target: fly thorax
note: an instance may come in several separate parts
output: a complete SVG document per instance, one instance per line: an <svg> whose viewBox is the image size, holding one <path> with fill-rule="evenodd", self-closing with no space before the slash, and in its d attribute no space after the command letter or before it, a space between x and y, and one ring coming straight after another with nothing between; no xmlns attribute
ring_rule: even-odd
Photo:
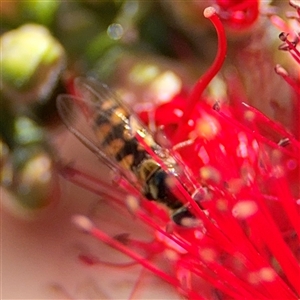
<svg viewBox="0 0 300 300"><path fill-rule="evenodd" d="M155 171L147 181L146 183L145 190L146 192L144 196L150 200L154 200L161 203L165 204L167 206L172 209L176 209L182 206L182 204L174 194L172 193L170 183L170 175L165 172L162 168L160 168Z"/></svg>
<svg viewBox="0 0 300 300"><path fill-rule="evenodd" d="M149 179L157 170L161 168L159 164L154 160L150 158L151 159L147 159L143 160L137 170L137 174L139 179L143 182L146 183Z"/></svg>

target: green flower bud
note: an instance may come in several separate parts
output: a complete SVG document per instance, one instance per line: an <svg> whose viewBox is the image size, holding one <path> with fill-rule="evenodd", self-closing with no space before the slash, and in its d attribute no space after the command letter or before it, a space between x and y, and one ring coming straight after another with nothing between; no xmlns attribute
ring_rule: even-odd
<svg viewBox="0 0 300 300"><path fill-rule="evenodd" d="M7 32L1 36L1 42L2 54L1 58L2 72L1 84L3 88L3 92L11 98L19 100L23 102L32 102L37 100L41 101L45 100L53 88L57 80L65 65L65 55L63 47L53 38L48 30L43 26L32 24L27 24L17 29Z"/></svg>
<svg viewBox="0 0 300 300"><path fill-rule="evenodd" d="M0 175L1 193L3 194L4 206L11 212L15 214L27 217L39 216L41 211L53 206L57 203L58 191L58 179L56 170L54 164L53 155L45 139L45 135L42 129L29 119L24 117L16 118L15 125L15 143L13 148L9 148L4 141L0 139L0 147L1 151L0 162Z"/></svg>

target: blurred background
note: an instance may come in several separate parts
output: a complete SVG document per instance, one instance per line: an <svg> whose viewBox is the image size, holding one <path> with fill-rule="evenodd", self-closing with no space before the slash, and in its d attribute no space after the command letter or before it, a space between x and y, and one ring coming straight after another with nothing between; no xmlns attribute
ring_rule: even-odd
<svg viewBox="0 0 300 300"><path fill-rule="evenodd" d="M70 221L71 216L76 213L96 215L100 225L112 234L133 231L142 237L146 234L141 225L140 232L122 215L117 217L113 209L95 195L73 185L60 177L57 163L76 163L99 178L106 175L102 165L95 167L95 159L63 126L56 111L55 102L58 93L73 93L73 79L78 76L92 76L122 92L129 104L138 112L149 106L158 106L180 96L188 95L196 81L212 63L218 48L216 33L212 25L203 15L204 8L211 5L216 8L225 27L228 40L228 54L222 70L205 91L205 98L233 105L232 90L244 101L259 109L271 118L279 122L295 135L299 136L298 104L295 100L299 95L279 76L274 71L274 66L279 63L288 69L292 78L299 82L299 69L287 53L278 50L280 30L270 21L273 16L281 16L286 22L287 28L297 28L295 18L286 19L286 13L292 9L286 1L174 1L170 0L152 1L1 1L1 117L0 122L1 166L2 266L2 299L109 299L128 298L141 271L137 265L124 274L116 268L102 266L94 268L78 261L78 253L86 251L118 261L126 260L102 245L92 242L74 229ZM143 282L136 298L180 298L175 290L149 275Z"/></svg>

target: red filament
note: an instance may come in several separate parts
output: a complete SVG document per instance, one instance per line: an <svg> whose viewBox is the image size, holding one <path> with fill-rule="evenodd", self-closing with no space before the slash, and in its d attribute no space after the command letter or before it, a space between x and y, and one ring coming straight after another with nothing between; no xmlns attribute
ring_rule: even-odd
<svg viewBox="0 0 300 300"><path fill-rule="evenodd" d="M193 89L187 101L187 105L185 106L183 116L181 117L179 125L177 129L177 133L174 137L175 144L176 143L186 138L187 126L189 120L197 104L198 104L205 89L221 68L225 59L227 50L227 44L225 32L222 24L214 8L208 7L204 12L204 16L210 20L213 24L217 32L218 38L218 50L215 59L213 63L206 73L198 80Z"/></svg>

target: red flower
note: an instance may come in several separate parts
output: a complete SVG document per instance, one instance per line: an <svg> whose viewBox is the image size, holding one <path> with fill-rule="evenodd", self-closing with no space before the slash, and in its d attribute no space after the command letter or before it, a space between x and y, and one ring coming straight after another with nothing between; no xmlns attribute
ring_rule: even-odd
<svg viewBox="0 0 300 300"><path fill-rule="evenodd" d="M299 275L300 246L299 205L299 186L300 144L298 140L281 126L270 120L260 112L246 104L241 103L233 107L228 107L217 103L212 107L205 103L202 93L222 65L226 52L226 42L223 28L214 9L210 8L205 11L206 17L210 18L217 30L219 39L219 50L215 61L210 69L196 84L190 96L181 95L149 112L141 112L141 118L146 122L155 122L157 126L161 126L171 142L168 150L175 158L178 168L171 172L165 161L144 142L140 143L145 147L170 175L169 188L189 209L193 217L185 219L182 227L170 222L166 210L148 201L134 188L121 178L118 182L128 193L124 202L124 194L117 190L111 192L111 187L75 170L65 172L69 179L102 195L120 211L127 209L142 223L148 226L153 237L153 241L147 242L137 241L128 236L111 237L100 230L87 217L75 216L74 221L78 226L96 238L121 251L175 287L185 296L192 299L298 299L300 294ZM257 2L243 1L247 9L253 9L253 13L248 16L248 22L253 21L257 7ZM98 263L98 259L91 259L81 256L88 264ZM226 9L235 7L230 3L220 2ZM290 47L287 37L283 40ZM230 19L234 23L238 19Z"/></svg>

